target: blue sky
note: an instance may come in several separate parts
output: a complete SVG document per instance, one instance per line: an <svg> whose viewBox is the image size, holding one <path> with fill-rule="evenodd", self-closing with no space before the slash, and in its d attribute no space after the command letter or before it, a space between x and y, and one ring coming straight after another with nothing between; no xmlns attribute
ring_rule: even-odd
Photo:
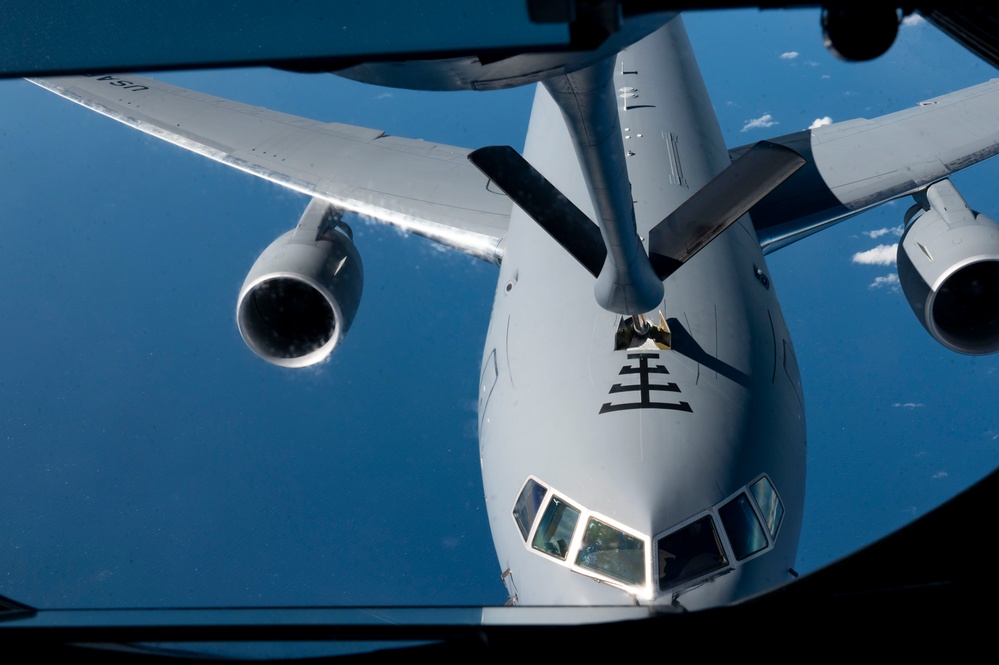
<svg viewBox="0 0 999 665"><path fill-rule="evenodd" d="M306 199L140 134L18 80L0 83L0 272L0 302L6 306L0 339L0 594L45 607L220 605L497 604L506 600L485 517L477 455L475 403L480 359L496 276L495 268L388 228L352 222L365 268L364 298L352 329L329 363L317 369L290 372L261 363L241 342L233 320L236 294L257 253L299 219ZM922 330L892 279L895 265L871 263L895 237L908 200L884 206L768 257L772 278L793 336L804 383L809 436L809 478L798 570L812 571L921 515L995 468L999 458L999 417L993 390L999 359L958 356L940 347ZM695 13L686 22L727 141L734 146L806 128L816 120L880 115L995 76L996 72L924 24L906 25L891 52L871 64L838 63L821 46L817 11ZM522 147L533 90L494 93L417 93L368 87L327 75L295 75L266 69L163 74L172 83L302 116L379 128L393 134L470 147L502 143ZM972 207L999 219L994 186L999 165L990 161L953 179Z"/></svg>

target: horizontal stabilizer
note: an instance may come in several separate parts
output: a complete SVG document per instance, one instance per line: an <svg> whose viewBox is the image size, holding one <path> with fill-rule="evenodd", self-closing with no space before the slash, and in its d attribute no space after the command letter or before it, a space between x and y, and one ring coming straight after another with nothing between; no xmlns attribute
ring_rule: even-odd
<svg viewBox="0 0 999 665"><path fill-rule="evenodd" d="M468 155L468 159L585 268L596 278L604 265L607 252L598 226L520 155L516 150L508 146L491 146L478 149Z"/></svg>
<svg viewBox="0 0 999 665"><path fill-rule="evenodd" d="M667 277L726 229L760 200L805 164L805 159L789 148L773 143L762 141L754 145L653 228L649 235L649 252L653 267L661 280Z"/></svg>

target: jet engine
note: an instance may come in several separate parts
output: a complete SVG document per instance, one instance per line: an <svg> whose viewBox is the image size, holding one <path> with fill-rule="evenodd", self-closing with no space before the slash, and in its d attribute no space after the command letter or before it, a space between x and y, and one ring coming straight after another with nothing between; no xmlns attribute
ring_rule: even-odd
<svg viewBox="0 0 999 665"><path fill-rule="evenodd" d="M899 243L897 253L898 274L903 292L920 322L933 338L948 348L968 355L982 355L999 351L999 223L970 209L950 180L942 180L913 196L917 202L905 215L905 231Z"/></svg>
<svg viewBox="0 0 999 665"><path fill-rule="evenodd" d="M359 254L353 244L350 229L340 221L343 213L324 201L313 199L295 229L281 236L265 249L253 265L242 286L237 303L237 326L246 344L261 358L279 366L295 368L310 366L325 359L349 329L358 307L363 285L363 270Z"/></svg>

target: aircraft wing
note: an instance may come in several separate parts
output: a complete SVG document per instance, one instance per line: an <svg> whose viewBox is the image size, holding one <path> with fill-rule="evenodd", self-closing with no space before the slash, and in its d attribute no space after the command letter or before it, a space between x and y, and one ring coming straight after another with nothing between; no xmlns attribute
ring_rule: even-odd
<svg viewBox="0 0 999 665"><path fill-rule="evenodd" d="M28 80L50 91L146 133L238 169L359 214L400 227L489 262L498 263L502 255L501 241L506 234L512 203L496 189L467 159L470 150L445 145L391 136L377 130L336 123L314 121L202 94L147 78L128 75L92 75Z"/></svg>
<svg viewBox="0 0 999 665"><path fill-rule="evenodd" d="M756 204L750 211L763 251L769 253L869 208L912 193L938 180L999 153L999 78L985 83L922 102L915 107L873 119L854 119L770 139L794 150L806 159L806 165ZM749 145L729 150L733 159L748 151Z"/></svg>

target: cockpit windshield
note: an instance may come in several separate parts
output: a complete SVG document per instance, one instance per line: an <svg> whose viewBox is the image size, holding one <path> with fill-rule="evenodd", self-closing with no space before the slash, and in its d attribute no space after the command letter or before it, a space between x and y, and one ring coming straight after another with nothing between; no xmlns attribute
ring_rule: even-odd
<svg viewBox="0 0 999 665"><path fill-rule="evenodd" d="M640 597L683 588L736 568L772 547L777 538L783 505L771 480L765 474L719 503L653 539L571 500L534 477L526 479L511 513L526 547L580 573L617 586ZM648 582L654 569L656 583ZM576 527L585 524L581 532Z"/></svg>
<svg viewBox="0 0 999 665"><path fill-rule="evenodd" d="M576 564L582 567L631 585L643 585L645 580L645 543L640 539L601 521L591 517L588 521L579 551L575 560Z"/></svg>
<svg viewBox="0 0 999 665"><path fill-rule="evenodd" d="M579 514L579 510L567 504L560 497L553 497L550 502L542 518L533 540L533 547L538 550L565 560Z"/></svg>
<svg viewBox="0 0 999 665"><path fill-rule="evenodd" d="M722 569L729 563L712 518L709 514L661 538L658 542L658 582L660 590L666 590L680 584Z"/></svg>
<svg viewBox="0 0 999 665"><path fill-rule="evenodd" d="M767 538L746 493L740 493L737 497L719 509L720 516L734 553L736 559L741 560L767 547Z"/></svg>

